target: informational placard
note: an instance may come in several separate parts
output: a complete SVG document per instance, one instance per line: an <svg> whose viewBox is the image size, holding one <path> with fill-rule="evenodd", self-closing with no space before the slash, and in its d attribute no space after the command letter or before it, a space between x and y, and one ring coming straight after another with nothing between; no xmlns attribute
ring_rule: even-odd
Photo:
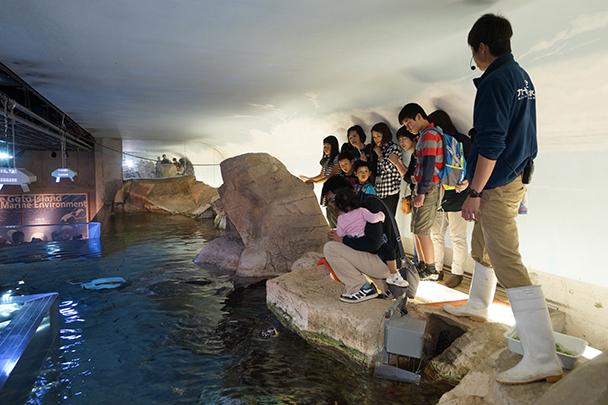
<svg viewBox="0 0 608 405"><path fill-rule="evenodd" d="M88 222L88 203L87 194L82 193L80 194L31 194L9 195L0 195L0 225L6 226L13 225L65 224Z"/></svg>
<svg viewBox="0 0 608 405"><path fill-rule="evenodd" d="M80 193L78 194L36 194L0 195L0 239L4 239L13 244L38 240L42 241L78 239L87 237L88 221L88 201L87 194Z"/></svg>

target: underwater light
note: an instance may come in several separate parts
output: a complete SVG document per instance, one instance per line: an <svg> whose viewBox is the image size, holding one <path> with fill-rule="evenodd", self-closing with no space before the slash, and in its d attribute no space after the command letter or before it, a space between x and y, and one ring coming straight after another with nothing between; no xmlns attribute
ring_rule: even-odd
<svg viewBox="0 0 608 405"><path fill-rule="evenodd" d="M0 160L8 160L13 158L13 156L5 152L0 152Z"/></svg>
<svg viewBox="0 0 608 405"><path fill-rule="evenodd" d="M125 160L125 164L127 168L134 168L135 164L136 163L132 160L130 159L126 159L128 160Z"/></svg>
<svg viewBox="0 0 608 405"><path fill-rule="evenodd" d="M75 177L77 176L77 172L68 168L58 168L52 172L51 176L55 178L55 183L59 183L61 179L65 178L69 178L73 183Z"/></svg>
<svg viewBox="0 0 608 405"><path fill-rule="evenodd" d="M29 192L29 184L37 181L37 177L32 173L25 169L21 168L0 167L0 191L6 185L10 185L21 186L23 192Z"/></svg>

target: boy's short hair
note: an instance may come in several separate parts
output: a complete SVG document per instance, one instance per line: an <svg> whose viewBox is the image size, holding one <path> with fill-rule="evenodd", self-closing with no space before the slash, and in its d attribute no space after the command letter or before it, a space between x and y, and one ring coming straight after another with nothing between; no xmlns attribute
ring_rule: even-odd
<svg viewBox="0 0 608 405"><path fill-rule="evenodd" d="M371 169L370 165L367 161L357 160L353 166L353 171L355 172L361 167L367 167L371 174Z"/></svg>
<svg viewBox="0 0 608 405"><path fill-rule="evenodd" d="M338 155L338 161L344 160L346 159L350 161L351 161L355 160L355 157L353 153L349 150L345 150Z"/></svg>
<svg viewBox="0 0 608 405"><path fill-rule="evenodd" d="M408 138L409 139L413 142L415 142L415 135L413 134L409 131L407 129L405 126L401 126L397 131L396 134L397 139L404 137Z"/></svg>
<svg viewBox="0 0 608 405"><path fill-rule="evenodd" d="M427 119L427 115L423 108L419 104L413 103L408 103L403 107L398 116L399 123L403 123L404 119L415 119L417 114L421 114L422 118Z"/></svg>
<svg viewBox="0 0 608 405"><path fill-rule="evenodd" d="M493 56L499 56L511 52L511 45L510 40L513 34L512 28L510 22L505 18L501 16L493 14L485 14L478 19L474 24L469 33L467 41L472 48L474 52L478 52L479 47L482 42L488 46Z"/></svg>

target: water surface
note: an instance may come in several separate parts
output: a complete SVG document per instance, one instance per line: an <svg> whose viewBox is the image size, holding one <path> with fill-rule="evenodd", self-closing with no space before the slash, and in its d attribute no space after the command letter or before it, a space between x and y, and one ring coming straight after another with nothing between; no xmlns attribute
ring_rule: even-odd
<svg viewBox="0 0 608 405"><path fill-rule="evenodd" d="M264 282L246 286L235 286L230 276L212 269L198 267L191 262L205 242L217 236L211 223L203 223L179 216L132 215L116 217L104 228L100 246L81 241L75 244L52 244L48 247L19 247L7 255L12 258L0 266L0 293L11 289L16 295L55 291L60 293L60 335L45 361L35 386L28 399L27 404L395 404L434 404L448 386L425 383L415 386L376 379L356 365L316 349L291 332L281 327L266 307ZM122 276L130 281L124 289L100 292L81 289L79 282L106 276ZM279 329L278 337L265 338L263 332L272 327Z"/></svg>

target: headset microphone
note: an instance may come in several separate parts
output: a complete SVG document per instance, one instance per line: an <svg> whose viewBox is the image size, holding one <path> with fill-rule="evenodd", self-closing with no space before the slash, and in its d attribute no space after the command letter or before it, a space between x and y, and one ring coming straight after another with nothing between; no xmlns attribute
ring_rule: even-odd
<svg viewBox="0 0 608 405"><path fill-rule="evenodd" d="M473 55L471 58L470 64L470 68L472 71L476 70L476 66L474 65L473 64Z"/></svg>

